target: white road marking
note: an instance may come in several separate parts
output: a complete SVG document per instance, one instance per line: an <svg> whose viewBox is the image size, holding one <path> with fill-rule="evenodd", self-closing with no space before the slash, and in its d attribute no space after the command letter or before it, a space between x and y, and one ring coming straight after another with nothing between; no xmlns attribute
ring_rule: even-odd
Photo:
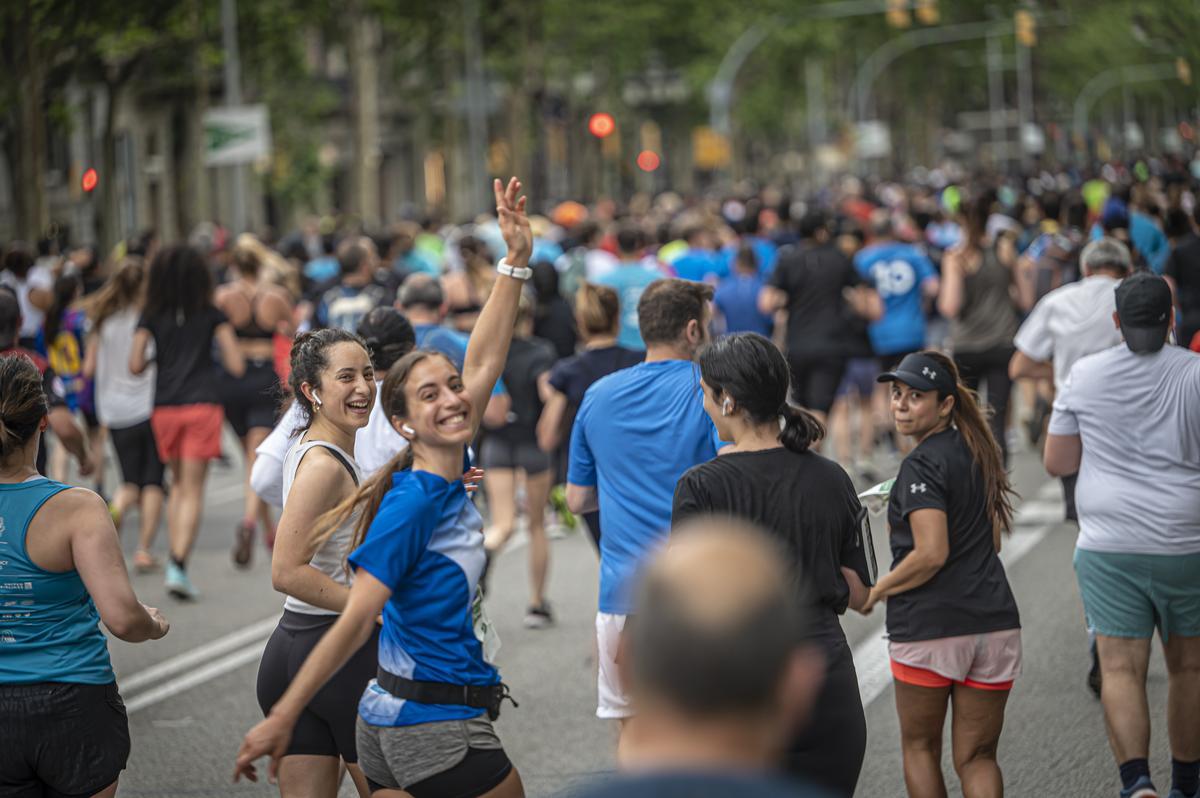
<svg viewBox="0 0 1200 798"><path fill-rule="evenodd" d="M248 647L237 651L157 687L140 694L125 702L127 713L131 714L246 665L256 661L260 658L266 643L264 639Z"/></svg>
<svg viewBox="0 0 1200 798"><path fill-rule="evenodd" d="M1000 557L1006 568L1010 569L1042 540L1062 518L1063 509L1058 482L1048 482L1039 489L1036 495L1020 505L1015 512L1013 534L1003 539ZM858 677L860 693L863 705L867 707L890 687L892 683L887 643L882 625L874 630L853 649L853 658Z"/></svg>
<svg viewBox="0 0 1200 798"><path fill-rule="evenodd" d="M123 694L127 695L141 688L189 670L235 650L262 642L270 635L278 623L279 615L275 615L245 627L225 636L184 652L174 657L125 677L118 677L117 683Z"/></svg>

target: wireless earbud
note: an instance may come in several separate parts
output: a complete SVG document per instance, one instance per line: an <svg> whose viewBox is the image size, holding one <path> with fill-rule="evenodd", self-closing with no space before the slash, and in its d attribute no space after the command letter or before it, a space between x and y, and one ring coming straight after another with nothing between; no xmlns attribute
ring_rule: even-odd
<svg viewBox="0 0 1200 798"><path fill-rule="evenodd" d="M314 401L316 408L320 408L323 404L317 393L314 388L313 393Z"/></svg>
<svg viewBox="0 0 1200 798"><path fill-rule="evenodd" d="M404 433L411 436L415 434L415 430L406 424L401 428Z"/></svg>
<svg viewBox="0 0 1200 798"><path fill-rule="evenodd" d="M732 408L732 401L726 397L722 405L722 416L727 416L731 414Z"/></svg>

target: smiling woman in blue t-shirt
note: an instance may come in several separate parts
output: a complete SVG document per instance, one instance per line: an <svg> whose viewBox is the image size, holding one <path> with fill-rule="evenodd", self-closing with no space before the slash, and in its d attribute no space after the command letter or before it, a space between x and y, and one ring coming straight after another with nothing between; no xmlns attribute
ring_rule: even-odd
<svg viewBox="0 0 1200 798"><path fill-rule="evenodd" d="M378 678L369 683L360 702L357 738L359 763L375 796L482 796L512 798L524 795L521 782L492 727L505 689L486 652L490 641L475 598L485 560L481 517L467 496L462 480L464 451L478 430L487 401L505 364L533 240L519 183L514 177L505 188L498 180L494 186L500 225L508 248L507 258L496 267L500 274L476 324L461 374L443 354L420 350L405 356L390 369L381 394L388 420L411 444L326 520L336 524L361 509L355 540L360 543L347 560L357 570L345 610L311 653L291 685L266 718L246 735L237 759L236 775L256 779L254 759L270 754L273 775L301 710L368 638L382 612Z"/></svg>

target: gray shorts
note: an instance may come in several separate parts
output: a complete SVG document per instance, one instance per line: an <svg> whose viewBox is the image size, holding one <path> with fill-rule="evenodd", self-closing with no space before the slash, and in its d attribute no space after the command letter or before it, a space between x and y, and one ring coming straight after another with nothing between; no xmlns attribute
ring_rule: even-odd
<svg viewBox="0 0 1200 798"><path fill-rule="evenodd" d="M550 455L539 448L535 442L531 441L514 442L494 435L484 437L480 452L480 466L486 470L499 469L522 469L528 474L541 474L551 467Z"/></svg>
<svg viewBox="0 0 1200 798"><path fill-rule="evenodd" d="M402 789L454 768L466 758L469 750L502 750L502 745L489 719L484 715L466 721L456 720L395 727L375 726L364 721L360 715L357 721L356 745L359 765L369 780L383 788Z"/></svg>

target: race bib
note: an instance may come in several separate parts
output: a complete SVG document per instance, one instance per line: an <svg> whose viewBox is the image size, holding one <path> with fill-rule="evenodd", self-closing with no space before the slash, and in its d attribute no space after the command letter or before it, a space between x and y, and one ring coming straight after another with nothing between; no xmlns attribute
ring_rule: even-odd
<svg viewBox="0 0 1200 798"><path fill-rule="evenodd" d="M475 597L472 604L472 613L474 634L481 644L484 660L493 665L501 647L501 641L497 631L487 615L483 603L483 592L481 588L477 588Z"/></svg>

